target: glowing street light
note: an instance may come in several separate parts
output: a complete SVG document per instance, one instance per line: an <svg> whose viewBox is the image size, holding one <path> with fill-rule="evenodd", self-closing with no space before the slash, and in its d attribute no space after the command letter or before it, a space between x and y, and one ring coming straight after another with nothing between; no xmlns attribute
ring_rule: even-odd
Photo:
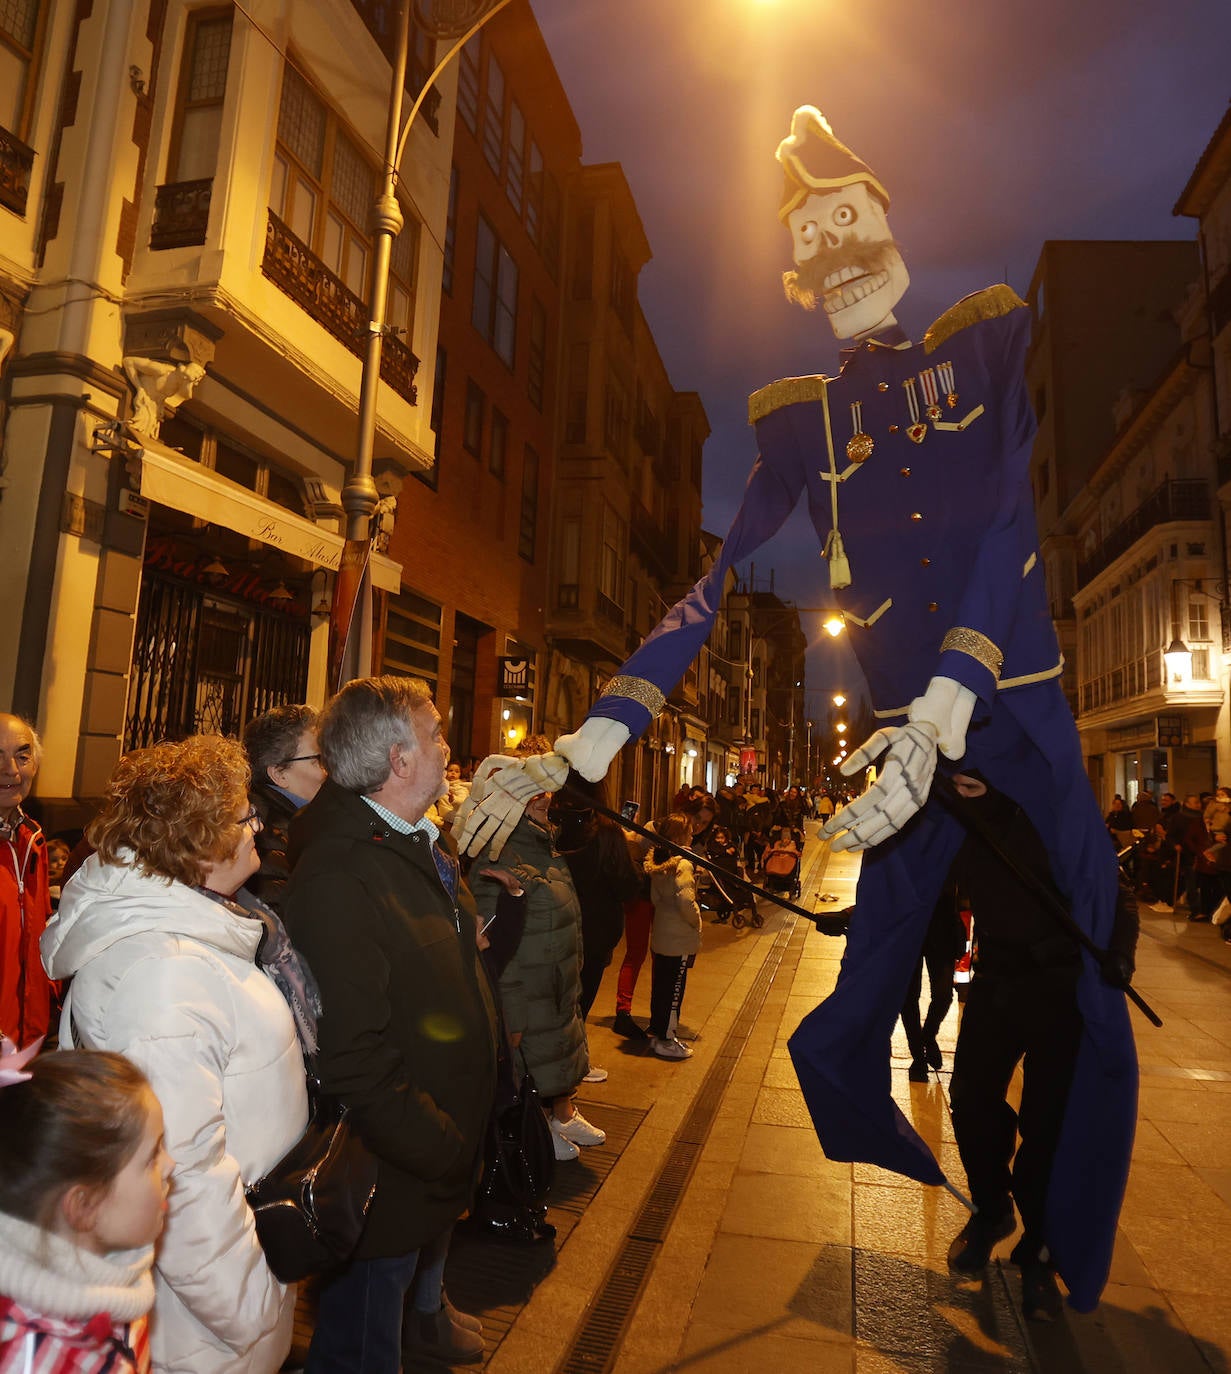
<svg viewBox="0 0 1231 1374"><path fill-rule="evenodd" d="M835 727L837 733L841 734L845 733L847 726L845 722L839 722Z"/></svg>
<svg viewBox="0 0 1231 1374"><path fill-rule="evenodd" d="M836 638L842 633L845 627L844 620L840 613L835 612L828 615L822 623L822 627L831 637Z"/></svg>
<svg viewBox="0 0 1231 1374"><path fill-rule="evenodd" d="M840 708L845 704L847 699L843 694L839 692L833 695L832 700L833 705Z"/></svg>

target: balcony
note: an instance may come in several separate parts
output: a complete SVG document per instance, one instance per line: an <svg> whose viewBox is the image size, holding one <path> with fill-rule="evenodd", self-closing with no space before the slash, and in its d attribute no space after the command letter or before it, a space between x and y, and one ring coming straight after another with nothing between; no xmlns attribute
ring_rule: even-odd
<svg viewBox="0 0 1231 1374"><path fill-rule="evenodd" d="M634 502L631 513L630 530L632 551L646 567L663 579L669 579L671 574L670 547L668 539L651 514L644 506Z"/></svg>
<svg viewBox="0 0 1231 1374"><path fill-rule="evenodd" d="M363 357L367 337L368 307L304 245L276 215L269 211L265 251L261 266L262 272L357 357ZM417 403L417 390L414 381L420 361L396 335L388 334L383 340L380 376L411 405Z"/></svg>
<svg viewBox="0 0 1231 1374"><path fill-rule="evenodd" d="M26 213L30 176L33 168L34 150L4 128L0 126L0 205L23 217Z"/></svg>
<svg viewBox="0 0 1231 1374"><path fill-rule="evenodd" d="M151 250L159 250L204 244L206 240L213 177L196 180L162 185L157 187L150 243Z"/></svg>
<svg viewBox="0 0 1231 1374"><path fill-rule="evenodd" d="M1211 519L1211 504L1207 485L1202 479L1164 482L1096 548L1090 556L1078 562L1078 582L1080 586L1086 585L1153 528L1172 521L1207 521Z"/></svg>

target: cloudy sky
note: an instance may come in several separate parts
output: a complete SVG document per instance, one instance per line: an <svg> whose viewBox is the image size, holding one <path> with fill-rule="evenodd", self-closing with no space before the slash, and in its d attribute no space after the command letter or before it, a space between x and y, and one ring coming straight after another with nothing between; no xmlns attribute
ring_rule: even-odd
<svg viewBox="0 0 1231 1374"><path fill-rule="evenodd" d="M772 155L799 103L818 105L839 135L873 168L892 195L891 225L906 254L913 285L896 313L914 338L944 309L968 291L1005 279L1023 294L1045 239L1194 238L1194 223L1172 216L1172 207L1231 99L1231 4L1226 0L1178 0L1158 6L1113 0L640 0L531 0L580 125L586 162L620 161L637 201L654 255L640 276L640 299L676 388L700 392L714 432L706 448L705 525L725 534L754 455L745 396L775 377L835 369L837 347L823 318L787 305L779 286L790 244L775 216L782 175ZM756 560L758 581L774 567L779 591L808 606L827 601L815 535L800 511ZM829 639L809 660L809 684L824 688L853 671Z"/></svg>

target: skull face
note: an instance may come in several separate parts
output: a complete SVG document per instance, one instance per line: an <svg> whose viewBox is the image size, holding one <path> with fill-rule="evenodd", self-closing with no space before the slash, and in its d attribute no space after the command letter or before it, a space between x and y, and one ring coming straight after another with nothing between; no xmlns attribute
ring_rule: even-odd
<svg viewBox="0 0 1231 1374"><path fill-rule="evenodd" d="M812 193L787 215L797 272L788 276L788 293L810 307L819 300L838 339L859 337L894 321L893 310L909 285L908 271L894 242L882 202L862 180L832 191Z"/></svg>

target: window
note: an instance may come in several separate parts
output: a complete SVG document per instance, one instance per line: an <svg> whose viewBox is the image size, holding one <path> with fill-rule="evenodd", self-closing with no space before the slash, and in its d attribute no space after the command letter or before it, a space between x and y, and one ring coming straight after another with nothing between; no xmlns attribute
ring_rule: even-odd
<svg viewBox="0 0 1231 1374"><path fill-rule="evenodd" d="M543 187L543 158L540 148L532 139L530 143L529 156L529 179L525 203L524 222L529 238L537 247L539 243L542 217Z"/></svg>
<svg viewBox="0 0 1231 1374"><path fill-rule="evenodd" d="M396 675L422 677L435 693L439 672L439 654L441 639L441 607L409 590L388 598L382 657L382 671Z"/></svg>
<svg viewBox="0 0 1231 1374"><path fill-rule="evenodd" d="M628 393L618 379L613 375L608 376L605 405L604 437L607 448L622 466L626 463L627 451L629 404Z"/></svg>
<svg viewBox="0 0 1231 1374"><path fill-rule="evenodd" d="M546 310L538 299L532 297L529 330L529 345L527 387L528 398L538 411L543 410L546 369L547 326Z"/></svg>
<svg viewBox="0 0 1231 1374"><path fill-rule="evenodd" d="M408 347L413 333L415 304L417 291L417 272L419 256L420 222L403 208L404 218L403 228L392 241L386 317L388 327L399 331Z"/></svg>
<svg viewBox="0 0 1231 1374"><path fill-rule="evenodd" d="M560 249L561 197L559 187L549 172L544 172L543 217L543 232L541 250L544 263L553 279L557 278Z"/></svg>
<svg viewBox="0 0 1231 1374"><path fill-rule="evenodd" d="M572 297L577 300L591 300L594 244L594 214L591 208L580 216L577 223L576 243L572 283Z"/></svg>
<svg viewBox="0 0 1231 1374"><path fill-rule="evenodd" d="M495 176L500 178L503 147L503 120L505 85L504 74L495 56L489 52L487 68L487 80L483 127L482 146L484 157Z"/></svg>
<svg viewBox="0 0 1231 1374"><path fill-rule="evenodd" d="M603 511L599 576L599 589L601 594L617 607L622 607L624 603L625 555L627 544L627 524L610 504L605 504Z"/></svg>
<svg viewBox="0 0 1231 1374"><path fill-rule="evenodd" d="M476 33L462 50L459 64L457 106L458 114L472 135L477 133L480 74L480 36Z"/></svg>
<svg viewBox="0 0 1231 1374"><path fill-rule="evenodd" d="M482 391L473 379L468 379L463 426L463 448L477 458L481 456L486 399Z"/></svg>
<svg viewBox="0 0 1231 1374"><path fill-rule="evenodd" d="M574 516L564 520L561 525L559 546L560 552L559 577L557 591L557 605L563 609L576 609L579 604L581 520Z"/></svg>
<svg viewBox="0 0 1231 1374"><path fill-rule="evenodd" d="M33 91L32 75L40 32L41 0L0 0L0 125L19 137L24 139L28 129Z"/></svg>
<svg viewBox="0 0 1231 1374"><path fill-rule="evenodd" d="M490 473L502 480L505 476L508 429L508 421L500 410L492 408L488 464Z"/></svg>
<svg viewBox="0 0 1231 1374"><path fill-rule="evenodd" d="M521 558L532 563L535 558L537 535L537 510L540 463L539 454L527 444L525 448L522 483L518 551Z"/></svg>
<svg viewBox="0 0 1231 1374"><path fill-rule="evenodd" d="M447 355L445 350L438 346L436 354L430 424L434 434L433 454L438 468L442 450L444 406L447 376ZM436 473L434 468L429 485L434 488L436 484Z"/></svg>
<svg viewBox="0 0 1231 1374"><path fill-rule="evenodd" d="M508 198L520 216L522 211L524 187L526 125L524 116L516 101L511 101L510 108L507 154L505 174L505 185Z"/></svg>
<svg viewBox="0 0 1231 1374"><path fill-rule="evenodd" d="M284 72L269 208L360 299L365 295L371 246L368 230L378 187L378 175L334 115L289 63ZM395 271L401 293L399 306L408 327L413 304L418 246L418 224L407 212L407 226L394 242Z"/></svg>
<svg viewBox="0 0 1231 1374"><path fill-rule="evenodd" d="M627 260L621 252L613 237L611 251L612 257L610 305L631 338L633 326L633 305L635 297L635 285L633 275Z"/></svg>
<svg viewBox="0 0 1231 1374"><path fill-rule="evenodd" d="M480 214L476 238L476 254L473 299L472 323L506 365L512 368L514 361L518 282L517 265L508 250L500 241L487 218Z"/></svg>
<svg viewBox="0 0 1231 1374"><path fill-rule="evenodd" d="M585 443L587 438L588 373L589 369L589 347L585 342L572 345L569 361L568 395L566 424L566 443Z"/></svg>
<svg viewBox="0 0 1231 1374"><path fill-rule="evenodd" d="M451 171L446 224L443 251L442 290L452 296L455 259L457 223L458 172L455 165Z"/></svg>
<svg viewBox="0 0 1231 1374"><path fill-rule="evenodd" d="M199 11L189 16L168 163L167 182L176 183L212 178L216 173L221 123L228 71L232 29L232 13Z"/></svg>

